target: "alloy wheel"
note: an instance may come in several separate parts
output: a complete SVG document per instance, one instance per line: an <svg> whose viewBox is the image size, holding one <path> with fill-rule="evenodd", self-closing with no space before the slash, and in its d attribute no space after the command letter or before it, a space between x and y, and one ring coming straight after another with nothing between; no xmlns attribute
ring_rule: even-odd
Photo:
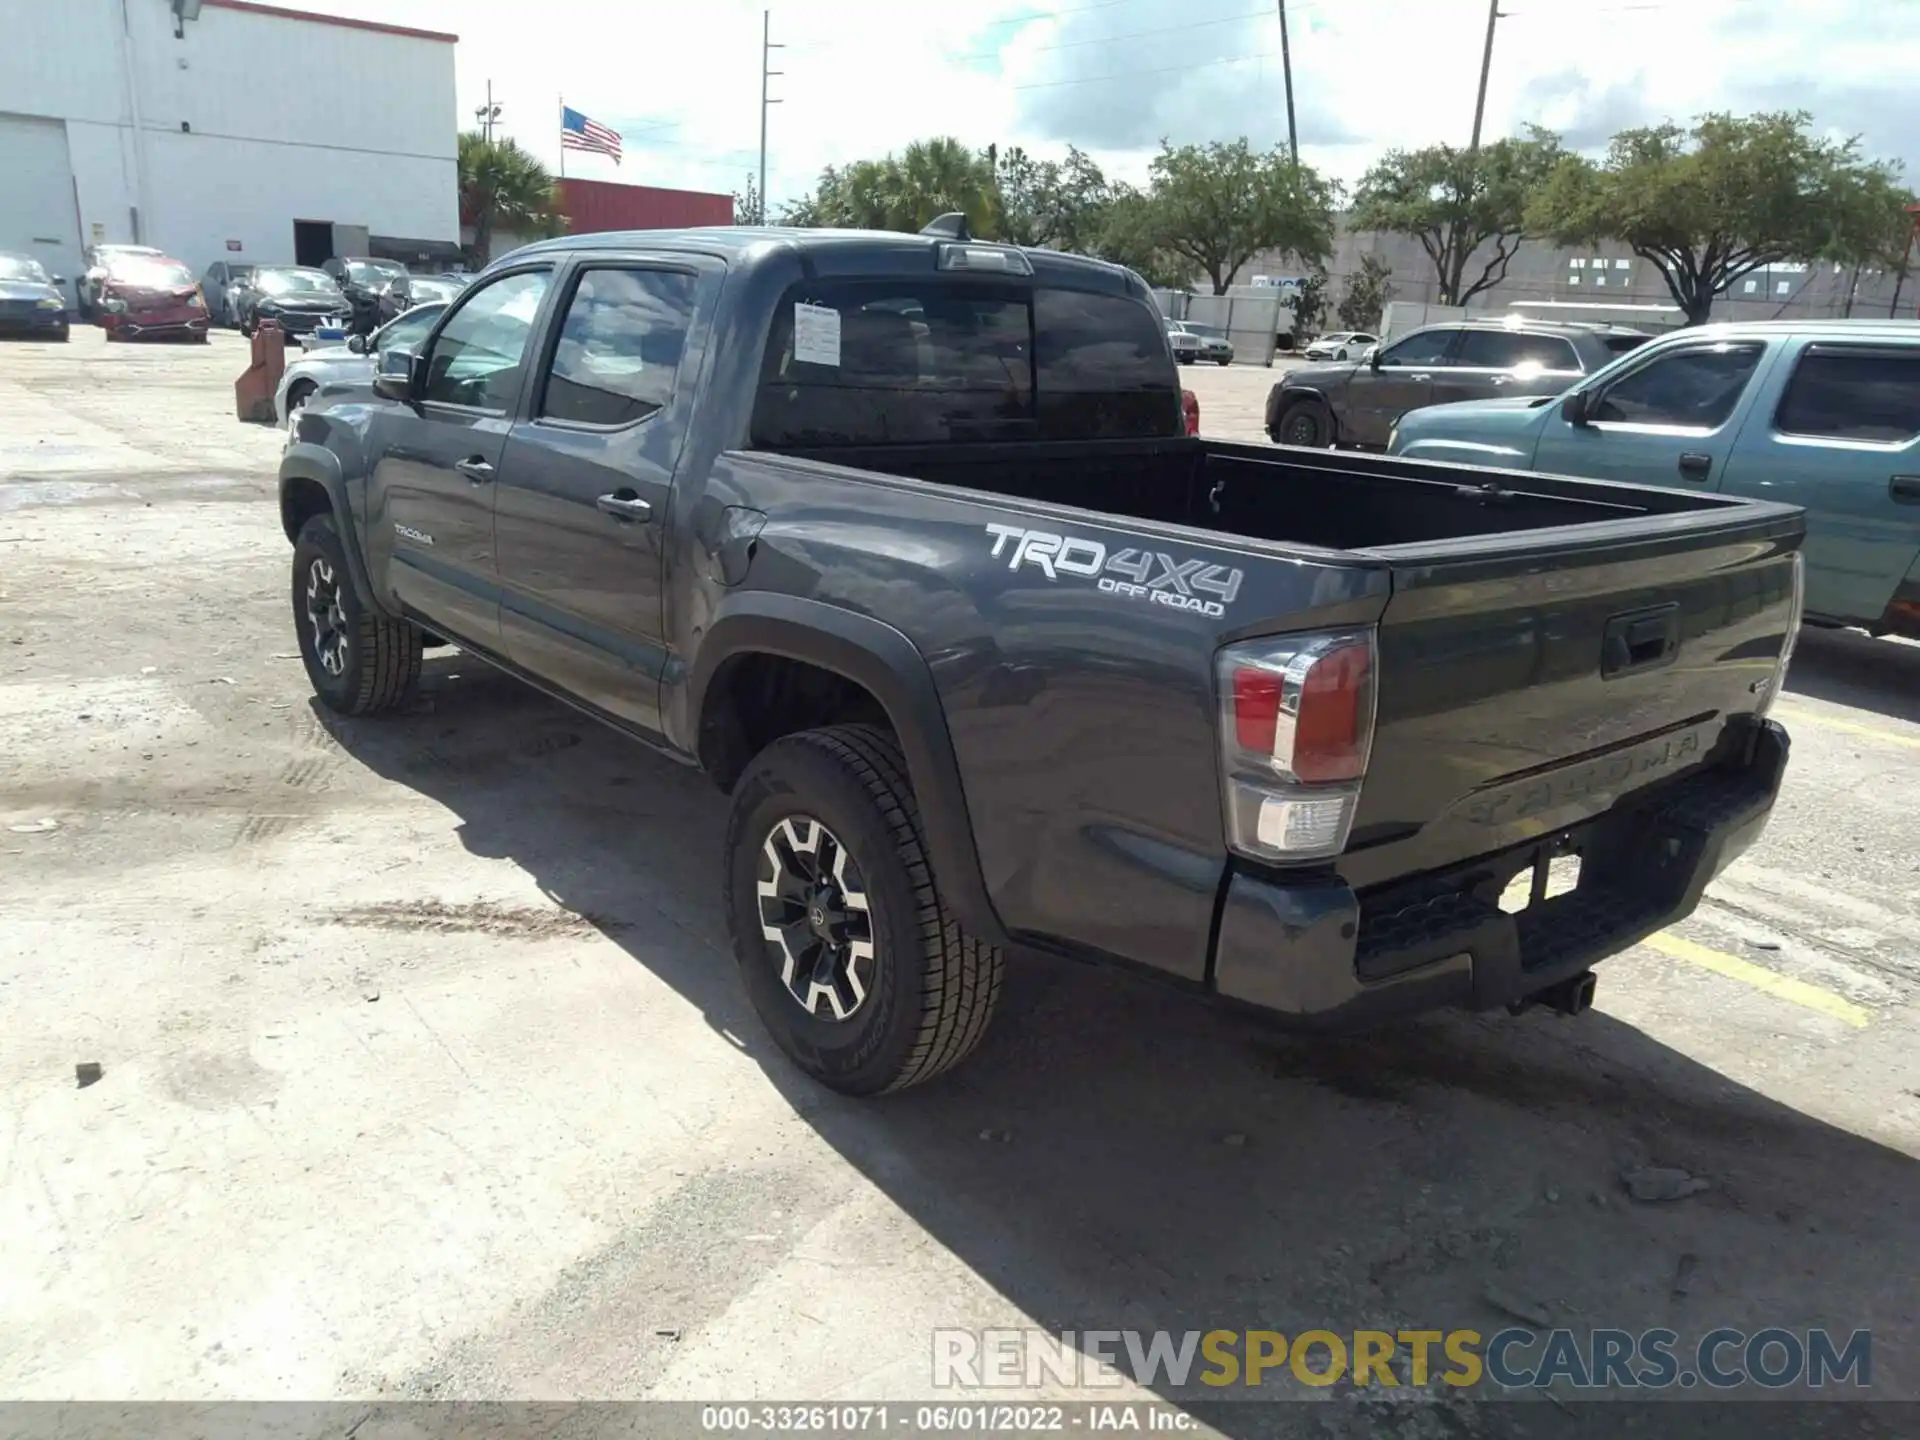
<svg viewBox="0 0 1920 1440"><path fill-rule="evenodd" d="M846 845L817 819L798 814L776 822L763 841L757 891L761 928L783 985L798 1006L815 1018L837 1023L852 1018L864 1005L872 986L876 958L873 926L864 877Z"/></svg>
<svg viewBox="0 0 1920 1440"><path fill-rule="evenodd" d="M348 621L341 603L340 587L333 567L325 557L315 557L310 564L305 607L311 633L314 656L327 674L338 677L345 673L348 659L349 635Z"/></svg>

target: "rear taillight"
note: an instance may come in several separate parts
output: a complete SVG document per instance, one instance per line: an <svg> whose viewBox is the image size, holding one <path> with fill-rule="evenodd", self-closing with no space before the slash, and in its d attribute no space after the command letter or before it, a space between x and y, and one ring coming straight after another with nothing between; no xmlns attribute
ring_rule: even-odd
<svg viewBox="0 0 1920 1440"><path fill-rule="evenodd" d="M1187 436L1197 436L1200 428L1200 413L1197 395L1192 390L1182 390L1183 412Z"/></svg>
<svg viewBox="0 0 1920 1440"><path fill-rule="evenodd" d="M1804 565L1802 553L1797 552L1792 556L1791 579L1792 594L1783 642L1777 657L1774 672L1764 691L1755 712L1757 716L1764 717L1783 689L1795 648L1804 610Z"/></svg>
<svg viewBox="0 0 1920 1440"><path fill-rule="evenodd" d="M1223 774L1229 844L1238 854L1273 862L1319 859L1338 854L1346 844L1370 753L1375 711L1375 639L1372 630L1348 630L1258 640L1223 648L1217 659Z"/></svg>

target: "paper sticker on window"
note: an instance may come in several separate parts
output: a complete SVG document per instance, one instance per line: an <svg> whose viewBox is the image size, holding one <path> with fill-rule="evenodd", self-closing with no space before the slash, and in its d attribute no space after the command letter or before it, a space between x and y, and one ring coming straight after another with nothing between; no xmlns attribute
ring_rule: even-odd
<svg viewBox="0 0 1920 1440"><path fill-rule="evenodd" d="M838 367L841 362L841 314L836 308L812 305L803 302L795 304L793 357L796 362Z"/></svg>

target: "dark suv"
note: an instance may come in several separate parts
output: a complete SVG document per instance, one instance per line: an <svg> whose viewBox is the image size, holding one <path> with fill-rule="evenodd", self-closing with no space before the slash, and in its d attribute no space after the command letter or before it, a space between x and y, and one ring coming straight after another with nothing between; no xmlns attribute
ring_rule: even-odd
<svg viewBox="0 0 1920 1440"><path fill-rule="evenodd" d="M1368 358L1357 362L1313 365L1293 370L1271 389L1266 406L1266 432L1275 443L1309 447L1385 448L1399 416L1429 405L1477 399L1553 396L1652 337L1644 332L1610 326L1495 320L1455 323L1425 328L1376 348Z"/></svg>

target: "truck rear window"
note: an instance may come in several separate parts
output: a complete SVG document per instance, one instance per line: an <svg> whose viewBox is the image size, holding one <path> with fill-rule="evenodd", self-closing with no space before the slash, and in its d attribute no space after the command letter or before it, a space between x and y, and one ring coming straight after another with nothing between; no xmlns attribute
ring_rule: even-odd
<svg viewBox="0 0 1920 1440"><path fill-rule="evenodd" d="M1179 388L1157 317L1149 307L1124 297L1071 290L930 279L818 283L794 287L779 306L769 335L752 425L752 444L770 450L999 440L1169 437L1183 434ZM839 313L838 361L813 335L803 333L802 356L795 358L795 316L800 306L828 308Z"/></svg>

